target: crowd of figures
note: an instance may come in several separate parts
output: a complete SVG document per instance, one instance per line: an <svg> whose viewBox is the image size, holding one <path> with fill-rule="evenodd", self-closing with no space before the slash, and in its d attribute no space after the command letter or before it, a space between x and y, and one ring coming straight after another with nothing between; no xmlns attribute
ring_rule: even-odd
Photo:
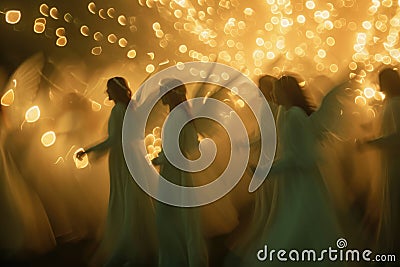
<svg viewBox="0 0 400 267"><path fill-rule="evenodd" d="M261 187L252 194L246 191L259 157L265 157L260 151L260 132L254 131L250 139L252 154L247 168L238 186L224 197L206 206L191 208L176 207L154 200L142 190L134 180L125 161L122 143L122 129L124 117L130 101L134 102L133 109L140 109L140 99L132 99L132 93L125 78L115 77L108 80L106 94L114 103L108 122L108 135L104 141L88 147L92 140L91 133L100 132L95 116L85 109L85 101L76 95L70 95L67 102L74 107L64 106L80 112L87 122L82 124L77 112L71 120L74 127L61 142L79 142L86 148L75 156L81 161L87 154L93 163L91 168L83 170L84 176L105 177L110 183L101 190L76 177L83 177L81 173L66 174L69 162L63 170L53 166L43 170L34 166L47 166L40 160L43 147L33 146L26 148L26 139L33 138L35 129L27 128L14 130L9 124L7 107L0 106L0 213L0 250L2 260L25 259L51 251L57 244L97 237L99 246L86 256L88 266L279 266L364 266L365 262L328 261L302 262L280 261L276 258L263 261L256 254L266 246L276 251L313 249L318 252L335 246L338 239L345 238L351 248L370 249L375 253L400 255L399 207L400 171L398 159L400 148L400 77L397 70L387 68L379 72L379 89L387 97L376 105L373 119L364 114L354 102L354 81L346 81L334 87L320 90L322 98L311 97L308 86L319 87L323 84L303 84L295 74L275 78L267 75L259 79L260 92L256 96L268 100L276 124L277 148L271 170ZM209 122L203 121L206 127L191 121L182 130L179 140L181 151L188 158L198 158L199 135L210 135L223 149L215 164L196 176L180 170L170 163L162 152L151 162L167 180L179 185L192 186L207 183L220 174L229 156L225 142L226 137ZM163 117L180 104L186 102L189 88L179 85L162 97L160 105L166 106ZM189 116L191 106L187 104L181 111L181 117ZM224 98L227 89L221 89L211 97ZM104 167L107 163L98 156L108 152L108 173ZM147 176L145 168L139 164L135 167L142 176ZM104 203L108 206L106 216L101 216ZM107 194L105 188L109 189L108 202L100 200ZM102 183L92 179L90 183ZM138 146L144 141L137 139ZM175 80L166 80L163 85ZM52 183L45 177L52 177Z"/></svg>

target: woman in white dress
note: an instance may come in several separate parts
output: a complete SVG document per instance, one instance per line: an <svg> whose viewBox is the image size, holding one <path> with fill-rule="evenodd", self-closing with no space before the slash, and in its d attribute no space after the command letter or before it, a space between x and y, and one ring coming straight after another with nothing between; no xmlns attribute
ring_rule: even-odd
<svg viewBox="0 0 400 267"><path fill-rule="evenodd" d="M113 77L107 83L107 91L110 100L114 101L115 105L112 110L108 124L108 136L106 140L77 154L77 158L81 158L85 153L98 152L109 150L109 160L110 190L108 210L105 233L95 257L95 261L106 261L105 266L138 266L150 264L154 261L156 248L154 220L154 210L151 199L146 193L142 191L133 179L125 161L122 145L122 130L123 122L126 110L131 99L131 92L125 79L121 77Z"/></svg>
<svg viewBox="0 0 400 267"><path fill-rule="evenodd" d="M176 207L161 202L157 202L156 207L156 221L159 246L159 267L178 267L182 266L193 267L204 267L208 266L208 255L199 214L199 208ZM153 164L160 166L160 175L172 183L184 186L194 186L192 174L179 169L169 162L162 150L157 158L153 159ZM196 159L199 155L197 133L193 121L185 125L180 133L179 140L180 149L185 157L192 160ZM184 108L178 111L178 115L188 119L190 112L189 103L185 103L186 99L186 87L183 85L179 85L167 93L162 98L163 104L168 106L170 111L183 102ZM166 132L163 136L167 139L162 142L172 142L176 136L167 135L170 129L162 129ZM182 84L182 83L176 80L161 81L164 86ZM159 194L168 194L169 192L160 187Z"/></svg>
<svg viewBox="0 0 400 267"><path fill-rule="evenodd" d="M265 264L273 264L273 266L315 266L329 266L329 262L310 262L278 261L276 257L273 262L262 262L257 257L257 252L267 244L269 251L283 249L287 251L294 249L298 250L311 249L318 251L335 246L336 240L340 237L334 213L328 198L328 194L317 166L318 155L315 146L315 138L309 116L313 111L312 106L307 99L297 80L290 76L283 76L275 83L274 90L275 99L278 105L282 106L277 121L278 146L276 156L268 177L269 181L275 183L273 200L271 204L270 212L263 229L259 232L259 236L255 238L244 256L242 266L265 266Z"/></svg>
<svg viewBox="0 0 400 267"><path fill-rule="evenodd" d="M399 227L400 219L400 166L399 162L400 150L400 74L395 70L388 68L381 71L379 75L379 82L381 91L385 94L384 107L382 116L380 137L366 142L362 147L368 147L375 148L380 152L381 166L381 174L380 176L382 188L382 195L380 233L380 242L379 247L384 249L386 253L400 253L400 231Z"/></svg>

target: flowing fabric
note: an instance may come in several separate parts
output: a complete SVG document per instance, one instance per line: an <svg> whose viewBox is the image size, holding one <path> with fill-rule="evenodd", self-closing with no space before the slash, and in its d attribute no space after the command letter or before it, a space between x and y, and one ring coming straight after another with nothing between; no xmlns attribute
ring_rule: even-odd
<svg viewBox="0 0 400 267"><path fill-rule="evenodd" d="M382 116L381 137L372 142L376 144L380 151L382 170L381 176L382 192L382 206L380 239L384 248L385 248L392 253L399 255L400 242L399 244L400 232L399 228L400 218L400 166L399 162L400 150L400 97L393 97L386 100Z"/></svg>
<svg viewBox="0 0 400 267"><path fill-rule="evenodd" d="M123 104L117 103L112 110L109 121L108 128L108 137L106 141L94 148L94 150L101 150L109 148L109 162L110 188L109 201L106 225L104 236L97 253L97 257L107 260L106 266L121 266L124 264L140 265L149 264L155 258L154 214L153 206L150 197L140 189L133 179L126 164L122 148L122 126L126 108Z"/></svg>
<svg viewBox="0 0 400 267"><path fill-rule="evenodd" d="M317 252L334 245L339 234L334 213L327 197L327 193L316 163L317 157L315 147L315 140L309 119L303 110L297 107L293 107L288 110L282 112L278 119L277 127L278 133L278 148L277 157L273 165L268 179L276 183L273 192L270 215L268 219L264 219L264 228L259 232L259 236L254 239L243 260L242 266L262 266L267 263L259 261L256 256L257 251L267 245L269 249L284 249L288 251L292 249L315 249ZM290 266L291 262L282 262L276 261L273 266ZM314 266L312 262L304 262L303 266ZM330 262L322 262L319 266L328 266ZM295 266L299 266L299 262L292 262Z"/></svg>
<svg viewBox="0 0 400 267"><path fill-rule="evenodd" d="M40 199L35 191L30 188L15 163L15 159L9 150L11 143L5 144L5 139L6 131L0 117L0 214L0 259L10 259L25 257L35 254L47 252L55 246L55 239L48 217ZM6 138L8 142L13 141L9 138Z"/></svg>
<svg viewBox="0 0 400 267"><path fill-rule="evenodd" d="M191 208L175 207L157 201L156 208L156 217L157 231L159 243L159 266L166 267L174 267L182 266L197 267L208 266L207 246L205 242L199 215L199 208ZM162 150L155 162L160 166L160 175L171 182L183 186L193 186L194 182L191 173L185 172L172 165L167 159ZM192 121L185 125L180 134L179 140L179 144L183 154L187 158L192 160L199 157L197 133ZM189 112L188 107L184 110L179 110L178 116L187 117ZM170 193L160 187L159 192L160 196ZM172 139L177 137L168 135L169 129L165 128L166 133L164 137ZM168 143L168 140L163 141Z"/></svg>

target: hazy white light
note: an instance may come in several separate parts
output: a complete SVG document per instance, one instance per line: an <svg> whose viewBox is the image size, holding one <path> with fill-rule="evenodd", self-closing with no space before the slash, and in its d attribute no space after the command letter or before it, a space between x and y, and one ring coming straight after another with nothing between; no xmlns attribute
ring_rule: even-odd
<svg viewBox="0 0 400 267"><path fill-rule="evenodd" d="M150 73L154 72L155 68L153 64L148 64L146 67L146 72Z"/></svg>
<svg viewBox="0 0 400 267"><path fill-rule="evenodd" d="M26 122L31 123L36 122L40 117L40 110L38 106L33 106L27 110L25 114L25 118Z"/></svg>
<svg viewBox="0 0 400 267"><path fill-rule="evenodd" d="M135 58L137 54L136 51L137 50L131 49L133 50L129 50L127 54L127 57L131 59Z"/></svg>
<svg viewBox="0 0 400 267"><path fill-rule="evenodd" d="M44 133L41 138L41 141L44 147L49 147L53 145L55 143L56 139L56 135L54 131L49 131L45 133Z"/></svg>
<svg viewBox="0 0 400 267"><path fill-rule="evenodd" d="M364 89L364 93L365 97L369 99L374 97L375 94L375 90L372 88L371 88L368 87Z"/></svg>
<svg viewBox="0 0 400 267"><path fill-rule="evenodd" d="M306 3L306 7L311 10L312 9L316 8L315 7L315 3L312 1L307 1Z"/></svg>

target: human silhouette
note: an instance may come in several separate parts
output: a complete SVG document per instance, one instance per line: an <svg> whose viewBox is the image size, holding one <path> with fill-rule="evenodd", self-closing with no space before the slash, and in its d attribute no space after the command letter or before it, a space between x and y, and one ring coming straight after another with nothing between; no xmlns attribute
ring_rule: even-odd
<svg viewBox="0 0 400 267"><path fill-rule="evenodd" d="M257 257L257 251L267 245L270 251L282 249L289 250L293 249L302 250L311 248L319 251L335 244L338 234L338 228L322 178L317 165L318 156L315 147L315 138L309 117L314 111L313 105L295 78L291 76L283 76L274 83L274 96L276 103L282 107L277 118L277 136L278 143L276 156L267 179L276 183L273 194L270 211L266 216L264 228L259 230L259 235L253 239L252 250L244 255L242 266L264 266L267 262L260 261ZM319 262L307 262L279 261L275 258L272 266L329 266L329 261Z"/></svg>
<svg viewBox="0 0 400 267"><path fill-rule="evenodd" d="M208 266L207 250L202 231L199 214L199 208L174 207L164 203L157 202L156 207L156 220L159 245L159 266L164 267L176 267L180 266L199 267ZM167 105L170 112L178 105L183 103L183 108L178 111L178 115L187 118L190 114L190 109L189 105L186 101L186 88L180 81L173 79L168 79L161 82L162 86L171 86L175 88L162 96L162 104ZM160 166L160 175L169 181L182 186L194 186L192 177L190 173L180 170L169 162L162 150L158 157L153 160L153 164ZM192 160L196 159L199 155L197 133L192 120L185 125L180 134L179 139L180 149L185 157ZM162 142L171 142L176 136L167 135L169 131L168 127L164 127L165 134L163 136L167 139ZM159 188L159 194L169 194L163 188Z"/></svg>
<svg viewBox="0 0 400 267"><path fill-rule="evenodd" d="M149 264L154 260L155 241L154 214L154 210L150 197L142 191L133 179L126 164L123 152L122 141L122 129L125 112L131 99L131 91L126 80L121 77L115 77L108 80L107 85L107 93L109 97L115 104L112 110L108 123L108 137L102 142L78 153L76 157L80 158L86 153L99 152L109 150L109 156L110 192L106 226L103 239L94 261L101 260L106 261L105 266L139 266Z"/></svg>
<svg viewBox="0 0 400 267"><path fill-rule="evenodd" d="M400 222L400 161L399 163L400 147L400 76L398 72L391 68L385 68L379 74L379 83L380 89L385 95L384 106L381 121L380 137L369 140L359 145L364 148L375 148L380 151L381 165L382 170L381 175L383 192L382 196L382 212L380 238L383 246L387 252L400 254L400 231L398 226Z"/></svg>

